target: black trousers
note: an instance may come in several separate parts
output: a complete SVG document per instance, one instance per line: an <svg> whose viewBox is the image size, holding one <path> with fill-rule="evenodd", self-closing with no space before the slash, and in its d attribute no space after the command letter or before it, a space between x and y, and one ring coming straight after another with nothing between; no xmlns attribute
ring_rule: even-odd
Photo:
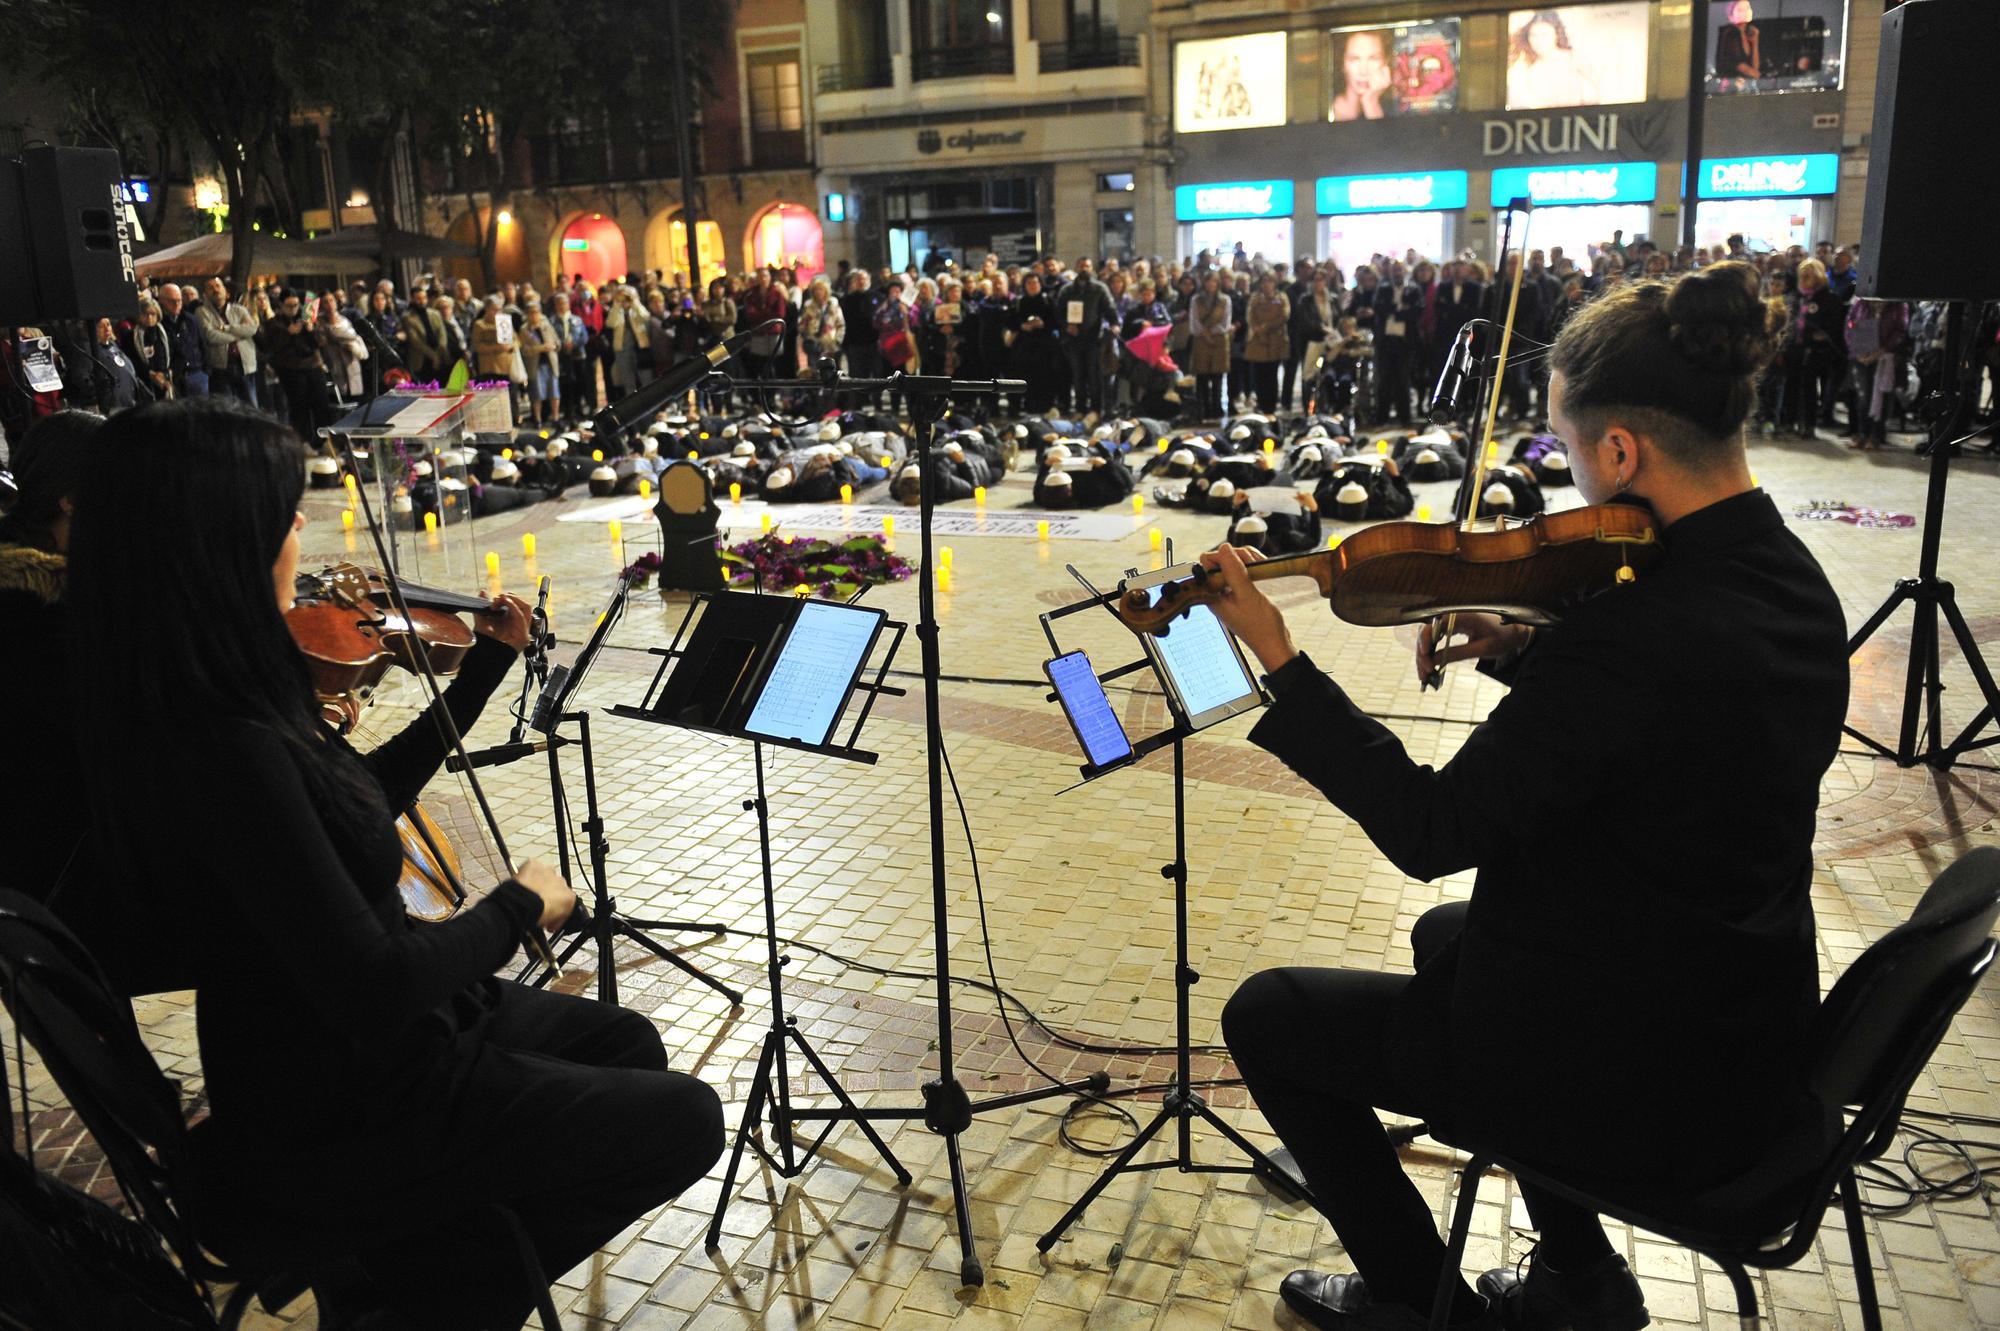
<svg viewBox="0 0 2000 1331"><path fill-rule="evenodd" d="M1256 361L1249 364L1256 400L1257 411L1268 414L1276 411L1279 393L1279 379L1280 363L1275 361Z"/></svg>
<svg viewBox="0 0 2000 1331"><path fill-rule="evenodd" d="M1294 967L1262 971L1241 985L1221 1016L1227 1046L1260 1111L1294 1156L1323 1213L1376 1298L1428 1311L1445 1258L1445 1246L1429 1205L1403 1170L1375 1110L1422 1118L1428 1110L1394 1075L1387 1047L1391 1016L1411 978L1405 975L1345 969ZM1523 1185L1522 1193L1541 1235L1546 1259L1559 1270L1586 1265L1611 1250L1595 1214ZM1465 903L1452 903L1427 911L1412 930L1412 946L1419 969L1463 927ZM1468 1317L1480 1306L1474 1292L1461 1281L1455 1310Z"/></svg>
<svg viewBox="0 0 2000 1331"><path fill-rule="evenodd" d="M501 982L501 999L459 1047L476 1045L441 1123L425 1113L411 1128L432 1141L398 1141L383 1152L398 1163L371 1178L346 1180L348 1198L318 1198L317 1219L379 1236L390 1230L422 1237L364 1251L356 1262L366 1279L349 1291L358 1300L392 1307L415 1324L430 1328L518 1328L533 1308L515 1242L490 1210L497 1203L516 1214L550 1280L579 1265L646 1211L666 1203L703 1177L721 1156L724 1140L723 1111L716 1092L693 1077L668 1071L659 1033L648 1018L594 1001Z"/></svg>

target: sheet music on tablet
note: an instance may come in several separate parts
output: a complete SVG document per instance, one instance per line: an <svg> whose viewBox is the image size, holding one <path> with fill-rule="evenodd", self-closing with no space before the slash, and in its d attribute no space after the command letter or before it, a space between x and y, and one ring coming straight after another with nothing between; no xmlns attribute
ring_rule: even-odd
<svg viewBox="0 0 2000 1331"><path fill-rule="evenodd" d="M804 602L743 728L747 733L817 745L826 744L883 621L881 612L818 601Z"/></svg>

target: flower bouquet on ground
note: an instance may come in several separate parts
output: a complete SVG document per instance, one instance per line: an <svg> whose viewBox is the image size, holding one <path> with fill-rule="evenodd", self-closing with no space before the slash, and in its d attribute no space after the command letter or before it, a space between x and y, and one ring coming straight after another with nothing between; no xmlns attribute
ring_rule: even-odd
<svg viewBox="0 0 2000 1331"><path fill-rule="evenodd" d="M879 538L863 536L834 541L808 537L785 537L773 532L723 549L720 556L734 585L760 587L765 591L788 592L804 587L822 598L845 600L864 587L908 579L916 571L910 563L889 551Z"/></svg>

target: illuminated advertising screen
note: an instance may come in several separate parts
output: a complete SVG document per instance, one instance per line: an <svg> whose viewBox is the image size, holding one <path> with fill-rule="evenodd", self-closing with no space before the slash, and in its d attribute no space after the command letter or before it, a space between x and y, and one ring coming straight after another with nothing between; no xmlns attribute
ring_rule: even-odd
<svg viewBox="0 0 2000 1331"><path fill-rule="evenodd" d="M1510 110L1575 107L1640 102L1646 99L1649 57L1650 7L1644 0L1616 3L1513 10L1508 17L1506 107Z"/></svg>
<svg viewBox="0 0 2000 1331"><path fill-rule="evenodd" d="M1180 42L1175 47L1174 84L1175 132L1183 134L1232 129L1281 126L1286 122L1287 37L1284 31Z"/></svg>
<svg viewBox="0 0 2000 1331"><path fill-rule="evenodd" d="M1831 90L1840 88L1846 32L1846 0L1726 0L1711 7L1706 88L1710 94Z"/></svg>
<svg viewBox="0 0 2000 1331"><path fill-rule="evenodd" d="M1328 120L1337 122L1456 111L1458 93L1459 23L1456 18L1382 27L1337 28L1330 32Z"/></svg>

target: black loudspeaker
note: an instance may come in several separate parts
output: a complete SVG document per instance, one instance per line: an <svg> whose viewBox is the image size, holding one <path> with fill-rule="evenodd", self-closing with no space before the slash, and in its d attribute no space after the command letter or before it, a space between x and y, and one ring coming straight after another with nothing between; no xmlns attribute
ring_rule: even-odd
<svg viewBox="0 0 2000 1331"><path fill-rule="evenodd" d="M122 169L118 153L107 149L43 147L26 148L18 159L0 162L0 296L0 324L40 323L60 319L137 316L137 304L132 239L121 191Z"/></svg>
<svg viewBox="0 0 2000 1331"><path fill-rule="evenodd" d="M1991 132L1991 86L2000 66L2000 10L1989 0L1911 0L1881 17L1881 40L1862 231L1858 294L1899 300L2000 298L2000 257L1991 245L1966 237L1965 222L1990 210L1993 185L2000 177L2000 145Z"/></svg>

